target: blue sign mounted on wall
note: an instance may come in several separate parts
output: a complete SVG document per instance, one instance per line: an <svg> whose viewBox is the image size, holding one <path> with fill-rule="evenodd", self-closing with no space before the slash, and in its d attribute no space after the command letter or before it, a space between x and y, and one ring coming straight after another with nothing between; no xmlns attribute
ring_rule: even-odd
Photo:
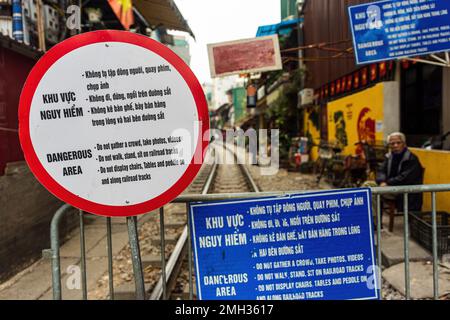
<svg viewBox="0 0 450 320"><path fill-rule="evenodd" d="M319 299L323 300L348 299L379 299L380 295L375 261L370 189L356 189L354 190L334 191L279 197L190 204L190 211L192 242L194 251L198 296L200 300L308 300Z"/></svg>
<svg viewBox="0 0 450 320"><path fill-rule="evenodd" d="M450 1L446 0L389 0L348 7L354 47L357 64L362 64L442 52L450 50Z"/></svg>

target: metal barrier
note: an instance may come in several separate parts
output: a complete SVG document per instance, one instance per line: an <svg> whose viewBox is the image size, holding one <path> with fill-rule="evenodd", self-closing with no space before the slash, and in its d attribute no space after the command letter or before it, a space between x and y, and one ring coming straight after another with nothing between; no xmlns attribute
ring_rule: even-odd
<svg viewBox="0 0 450 320"><path fill-rule="evenodd" d="M436 205L436 192L450 192L450 183L440 185L425 185L390 187L379 187L371 188L372 194L375 198L376 210L377 236L376 244L377 250L378 278L380 287L382 283L381 278L381 200L382 195L403 195L404 201L403 215L404 219L404 246L405 268L405 299L410 300L410 263L409 252L408 195L412 193L431 193L432 207L432 244L433 266L433 293L434 299L439 299L438 255ZM189 280L189 297L193 300L193 291L192 276L193 272L192 247L188 210L190 202L206 202L211 201L256 198L272 196L288 196L292 194L308 193L312 191L267 192L226 194L207 194L204 189L203 194L195 195L183 195L174 200L173 203L185 203L189 226L185 228L183 234L188 246ZM59 255L58 225L61 218L71 206L66 204L57 211L52 221L51 230L53 286L53 293L54 299L61 299L61 279ZM144 299L146 295L140 256L136 217L127 219L136 288L136 299ZM164 250L164 208L160 208L161 247L161 258L163 274L163 280L158 283L159 288L156 294L152 294L151 299L167 299L167 280L166 275L173 266L173 261L169 260L166 266ZM80 233L81 261L83 277L83 298L87 299L84 242L83 213L80 213ZM110 299L114 299L112 276L111 227L109 218L107 222L108 230L108 251L109 273ZM208 181L212 181L211 176Z"/></svg>
<svg viewBox="0 0 450 320"><path fill-rule="evenodd" d="M52 219L51 224L50 233L51 247L50 252L44 249L44 255L51 255L52 273L53 300L62 300L60 253L59 224L61 220L72 208L68 203L57 210ZM138 236L137 221L137 217L128 217L127 222L129 241L131 250L133 267L136 289L136 299L141 300L145 300L145 291ZM85 241L84 218L85 213L79 210L80 228L80 253L81 275L81 280L83 300L87 300L87 282L86 259ZM109 284L110 299L114 300L113 271L112 238L111 218L106 218L108 262Z"/></svg>

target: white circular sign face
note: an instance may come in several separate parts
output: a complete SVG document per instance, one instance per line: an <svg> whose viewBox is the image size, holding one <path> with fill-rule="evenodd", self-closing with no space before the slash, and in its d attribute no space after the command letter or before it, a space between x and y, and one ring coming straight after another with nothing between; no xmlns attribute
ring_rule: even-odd
<svg viewBox="0 0 450 320"><path fill-rule="evenodd" d="M41 59L32 71L23 90L19 113L21 142L29 167L43 185L61 199L85 211L108 216L126 216L144 213L159 207L173 199L187 187L196 175L203 160L203 151L207 143L201 139L209 126L207 105L200 85L188 67L171 51L160 43L139 35L117 31L99 31L76 36L56 46Z"/></svg>

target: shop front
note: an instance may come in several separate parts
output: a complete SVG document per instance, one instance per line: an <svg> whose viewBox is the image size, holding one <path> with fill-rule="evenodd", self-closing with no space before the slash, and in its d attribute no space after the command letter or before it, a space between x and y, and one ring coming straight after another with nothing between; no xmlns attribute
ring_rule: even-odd
<svg viewBox="0 0 450 320"><path fill-rule="evenodd" d="M354 155L358 150L359 142L364 141L372 145L378 144L382 144L384 139L384 107L385 105L384 96L385 83L380 83L372 87L355 94L328 103L327 108L328 143L339 147L344 155Z"/></svg>
<svg viewBox="0 0 450 320"><path fill-rule="evenodd" d="M387 136L393 132L401 131L400 83L396 81L379 82L371 87L327 103L326 106L305 108L305 135L317 146L322 141L342 148L342 156L356 155L361 151L359 142L364 141L372 145L382 148L387 152L386 143ZM418 157L424 169L424 184L441 184L450 182L450 172L447 167L450 162L450 151L438 150L428 150L421 148L410 148ZM440 193L437 195L438 211L450 211L450 193ZM425 194L423 211L431 211L431 194ZM314 162L318 157L318 147L312 147L311 156Z"/></svg>

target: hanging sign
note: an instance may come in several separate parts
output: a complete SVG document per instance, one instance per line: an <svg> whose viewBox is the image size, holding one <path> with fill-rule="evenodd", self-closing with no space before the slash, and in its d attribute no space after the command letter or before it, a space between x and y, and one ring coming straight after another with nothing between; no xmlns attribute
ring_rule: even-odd
<svg viewBox="0 0 450 320"><path fill-rule="evenodd" d="M26 161L37 179L51 192L63 201L88 212L106 216L130 216L146 213L171 201L190 184L198 172L203 162L203 153L209 141L201 139L209 127L207 104L200 84L188 66L167 47L147 37L127 32L110 30L92 32L78 35L56 45L41 58L30 73L22 91L19 110L19 134Z"/></svg>
<svg viewBox="0 0 450 320"><path fill-rule="evenodd" d="M450 50L450 1L442 0L387 0L353 6L348 7L357 65L374 62L403 58L442 52Z"/></svg>
<svg viewBox="0 0 450 320"><path fill-rule="evenodd" d="M282 63L279 44L278 35L271 35L269 36L210 44L208 44L208 51L211 75L212 78L228 76L237 74L254 73L278 70L282 70Z"/></svg>

